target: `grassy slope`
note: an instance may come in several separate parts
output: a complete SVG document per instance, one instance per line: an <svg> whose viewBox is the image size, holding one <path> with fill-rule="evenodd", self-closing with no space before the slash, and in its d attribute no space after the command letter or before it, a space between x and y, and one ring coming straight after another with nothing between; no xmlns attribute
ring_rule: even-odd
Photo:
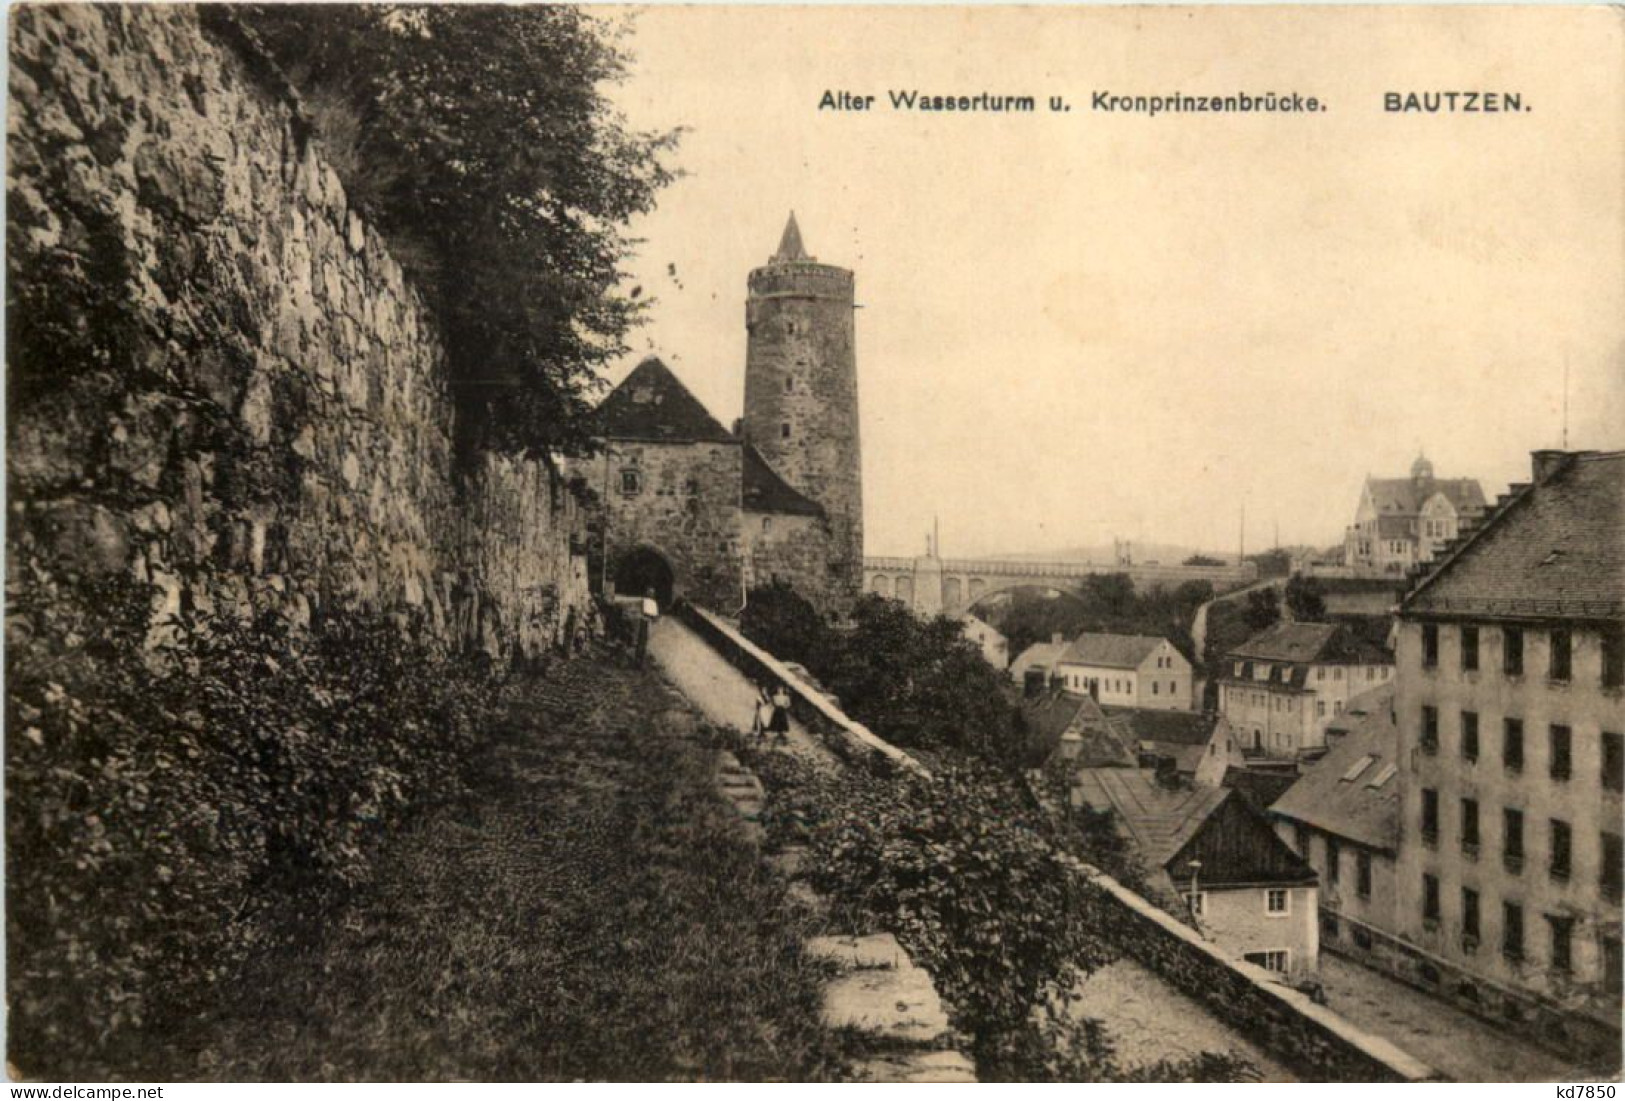
<svg viewBox="0 0 1625 1101"><path fill-rule="evenodd" d="M286 919L299 932L235 982L190 1074L209 1078L459 1080L828 1078L840 1069L833 1038L818 1025L821 976L798 952L809 919L790 905L712 786L713 738L657 677L580 662L513 691L507 721L477 766L470 794L431 811L384 855L375 884L331 914Z"/></svg>

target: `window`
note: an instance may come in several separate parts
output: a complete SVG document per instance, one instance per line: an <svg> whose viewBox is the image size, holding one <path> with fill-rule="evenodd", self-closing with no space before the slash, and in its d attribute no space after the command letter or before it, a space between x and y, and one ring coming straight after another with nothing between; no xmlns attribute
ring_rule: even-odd
<svg viewBox="0 0 1625 1101"><path fill-rule="evenodd" d="M1549 661L1549 678L1555 681L1568 681L1571 677L1572 653L1572 635L1568 630L1554 629L1550 634Z"/></svg>
<svg viewBox="0 0 1625 1101"><path fill-rule="evenodd" d="M788 393L793 391L793 377L790 376L786 376L784 383L785 392Z"/></svg>
<svg viewBox="0 0 1625 1101"><path fill-rule="evenodd" d="M1476 944L1480 935L1479 904L1479 896L1476 890L1469 888L1462 888L1462 909L1461 928L1464 941L1469 939Z"/></svg>
<svg viewBox="0 0 1625 1101"><path fill-rule="evenodd" d="M1516 718L1506 718L1503 725L1503 763L1508 772L1521 772L1524 763L1523 742L1523 720Z"/></svg>
<svg viewBox="0 0 1625 1101"><path fill-rule="evenodd" d="M1503 861L1506 869L1515 873L1521 871L1524 853L1523 836L1523 815L1521 811L1513 808L1503 808Z"/></svg>
<svg viewBox="0 0 1625 1101"><path fill-rule="evenodd" d="M1435 789L1423 788L1421 792L1421 831L1423 843L1432 847L1437 844L1439 830L1438 793Z"/></svg>
<svg viewBox="0 0 1625 1101"><path fill-rule="evenodd" d="M1522 960L1524 953L1524 940L1523 913L1520 905L1513 902L1503 902L1502 947L1503 955L1510 960Z"/></svg>
<svg viewBox="0 0 1625 1101"><path fill-rule="evenodd" d="M1613 996L1620 995L1625 986L1625 960L1622 960L1621 940L1618 936L1602 938L1602 960L1605 992Z"/></svg>
<svg viewBox="0 0 1625 1101"><path fill-rule="evenodd" d="M1469 711L1463 711L1460 716L1461 722L1461 757L1468 762L1476 762L1479 756L1479 717L1477 712Z"/></svg>
<svg viewBox="0 0 1625 1101"><path fill-rule="evenodd" d="M636 495L641 491L642 485L641 472L636 469L629 468L621 470L620 481L621 492L626 495Z"/></svg>
<svg viewBox="0 0 1625 1101"><path fill-rule="evenodd" d="M1625 875L1625 842L1620 834L1607 831L1603 831L1600 836L1601 861L1599 871L1599 882L1602 893L1606 899L1616 904L1620 903L1622 894L1622 875Z"/></svg>
<svg viewBox="0 0 1625 1101"><path fill-rule="evenodd" d="M1601 783L1605 789L1618 792L1625 788L1625 738L1620 733L1604 731L1601 735Z"/></svg>
<svg viewBox="0 0 1625 1101"><path fill-rule="evenodd" d="M1476 671L1479 667L1479 635L1478 628L1473 626L1462 626L1460 633L1461 667L1463 671Z"/></svg>
<svg viewBox="0 0 1625 1101"><path fill-rule="evenodd" d="M1436 753L1438 749L1438 709L1430 705L1424 705L1421 709L1421 725L1420 744L1424 753L1431 755Z"/></svg>
<svg viewBox="0 0 1625 1101"><path fill-rule="evenodd" d="M1326 710L1326 704L1324 700L1316 700L1316 711L1317 717L1324 717Z"/></svg>
<svg viewBox="0 0 1625 1101"><path fill-rule="evenodd" d="M1566 781L1571 776L1571 730L1567 725L1552 724L1549 729L1550 755L1550 775L1553 780Z"/></svg>
<svg viewBox="0 0 1625 1101"><path fill-rule="evenodd" d="M1479 850L1479 805L1476 799L1463 798L1460 805L1462 818L1461 825L1461 847L1464 854L1475 859Z"/></svg>
<svg viewBox="0 0 1625 1101"><path fill-rule="evenodd" d="M1601 681L1605 688L1618 688L1625 684L1625 632L1617 628L1603 630L1601 637L1601 656L1602 660Z"/></svg>
<svg viewBox="0 0 1625 1101"><path fill-rule="evenodd" d="M1251 952L1244 954L1245 961L1275 972L1282 973L1288 972L1290 955L1289 950L1282 949Z"/></svg>
<svg viewBox="0 0 1625 1101"><path fill-rule="evenodd" d="M788 439L791 435L791 425L787 422L781 423L781 438Z"/></svg>
<svg viewBox="0 0 1625 1101"><path fill-rule="evenodd" d="M1266 913L1273 916L1280 916L1287 915L1290 911L1290 892L1285 889L1270 888L1265 890Z"/></svg>
<svg viewBox="0 0 1625 1101"><path fill-rule="evenodd" d="M1397 765L1391 763L1384 766L1368 780L1366 786L1373 789L1378 789L1394 777L1397 772Z"/></svg>
<svg viewBox="0 0 1625 1101"><path fill-rule="evenodd" d="M1509 676L1521 676L1523 672L1523 633L1521 629L1508 627L1503 629L1503 672Z"/></svg>
<svg viewBox="0 0 1625 1101"><path fill-rule="evenodd" d="M1153 695L1160 695L1160 683L1154 680L1152 681L1153 691Z"/></svg>
<svg viewBox="0 0 1625 1101"><path fill-rule="evenodd" d="M1328 884L1337 884L1340 880L1340 868L1341 858L1340 845L1336 838L1328 836L1326 843L1327 860L1326 865L1326 875Z"/></svg>
<svg viewBox="0 0 1625 1101"><path fill-rule="evenodd" d="M761 529L764 533L771 531L771 517L765 516L762 519Z"/></svg>
<svg viewBox="0 0 1625 1101"><path fill-rule="evenodd" d="M1440 894L1440 886L1438 878L1431 874L1423 873L1423 918L1425 926L1434 927L1439 923L1441 917Z"/></svg>
<svg viewBox="0 0 1625 1101"><path fill-rule="evenodd" d="M1438 627L1434 624L1424 624L1422 628L1422 641L1423 645L1422 664L1424 668L1436 668L1438 664Z"/></svg>
<svg viewBox="0 0 1625 1101"><path fill-rule="evenodd" d="M1551 944L1551 966L1553 970L1564 973L1572 972L1572 938L1574 921L1572 917L1548 914L1546 919L1550 926Z"/></svg>
<svg viewBox="0 0 1625 1101"><path fill-rule="evenodd" d="M1553 879L1565 882L1569 879L1572 869L1572 830L1567 822L1554 818L1549 821L1550 874Z"/></svg>

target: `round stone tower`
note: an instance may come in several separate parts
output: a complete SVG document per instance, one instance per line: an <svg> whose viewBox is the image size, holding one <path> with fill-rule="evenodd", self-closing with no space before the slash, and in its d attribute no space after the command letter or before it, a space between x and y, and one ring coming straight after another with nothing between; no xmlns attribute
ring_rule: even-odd
<svg viewBox="0 0 1625 1101"><path fill-rule="evenodd" d="M863 546L860 435L854 340L854 275L848 270L818 262L806 253L792 212L775 256L748 276L747 355L743 434L785 481L824 508L831 530L827 567L827 592L843 610L861 591Z"/></svg>

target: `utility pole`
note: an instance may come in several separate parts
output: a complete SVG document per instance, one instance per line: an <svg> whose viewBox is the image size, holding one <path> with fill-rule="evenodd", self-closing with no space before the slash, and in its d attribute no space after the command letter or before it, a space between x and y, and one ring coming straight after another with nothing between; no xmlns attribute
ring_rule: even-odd
<svg viewBox="0 0 1625 1101"><path fill-rule="evenodd" d="M1238 566L1245 562L1245 499L1240 506L1239 540L1238 545Z"/></svg>

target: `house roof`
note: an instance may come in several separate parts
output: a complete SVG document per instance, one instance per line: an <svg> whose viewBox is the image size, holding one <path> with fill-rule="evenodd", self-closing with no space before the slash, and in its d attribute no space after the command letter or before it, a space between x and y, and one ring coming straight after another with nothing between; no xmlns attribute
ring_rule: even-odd
<svg viewBox="0 0 1625 1101"><path fill-rule="evenodd" d="M1137 760L1134 749L1118 725L1109 720L1097 702L1087 694L1077 694L1058 689L1051 689L1039 695L1024 699L1020 708L1027 731L1027 767L1039 767L1051 758L1060 747L1062 738L1068 731L1077 731L1082 737L1077 755L1072 760L1073 767L1135 767Z"/></svg>
<svg viewBox="0 0 1625 1101"><path fill-rule="evenodd" d="M1059 661L1096 666L1130 669L1136 669L1165 641L1159 637L1097 633L1086 633L1080 635L1067 646Z"/></svg>
<svg viewBox="0 0 1625 1101"><path fill-rule="evenodd" d="M1220 717L1215 711L1201 712L1147 709L1141 708L1109 708L1106 714L1125 724L1137 742L1151 742L1202 747L1210 740Z"/></svg>
<svg viewBox="0 0 1625 1101"><path fill-rule="evenodd" d="M1098 811L1111 811L1147 862L1164 871L1178 882L1186 876L1184 861L1189 856L1201 860L1200 882L1214 886L1266 883L1317 883L1317 874L1277 838L1266 820L1231 789L1220 787L1173 785L1158 780L1150 770L1102 769L1079 770L1076 783L1085 804Z"/></svg>
<svg viewBox="0 0 1625 1101"><path fill-rule="evenodd" d="M1258 661L1303 664L1385 663L1393 660L1386 652L1370 644L1343 624L1329 623L1282 621L1234 648L1228 656L1231 661Z"/></svg>
<svg viewBox="0 0 1625 1101"><path fill-rule="evenodd" d="M1019 681L1028 669L1037 668L1049 669L1067 649L1068 643L1063 642L1044 642L1034 643L1020 653L1010 666L1011 673Z"/></svg>
<svg viewBox="0 0 1625 1101"><path fill-rule="evenodd" d="M1397 852L1400 833L1400 780L1398 776L1398 732L1389 706L1377 706L1353 723L1348 732L1335 742L1327 754L1308 768L1270 807L1271 813L1307 825L1367 847L1386 852Z"/></svg>
<svg viewBox="0 0 1625 1101"><path fill-rule="evenodd" d="M1475 529L1442 553L1402 600L1401 611L1619 619L1625 612L1625 451L1573 453L1564 457L1553 474L1514 493Z"/></svg>
<svg viewBox="0 0 1625 1101"><path fill-rule="evenodd" d="M651 356L645 359L600 403L593 416L595 432L607 438L661 442L735 442L735 438L718 422L659 358Z"/></svg>
<svg viewBox="0 0 1625 1101"><path fill-rule="evenodd" d="M1483 511L1487 503L1481 487L1476 479L1438 479L1429 477L1385 478L1368 477L1367 482L1373 505L1379 517L1395 516L1414 517L1418 515L1427 501L1436 494L1443 494L1458 512L1474 513Z"/></svg>
<svg viewBox="0 0 1625 1101"><path fill-rule="evenodd" d="M758 513L773 513L812 516L824 516L824 509L783 480L753 446L746 444L743 449L742 479L743 485L743 504L746 511Z"/></svg>
<svg viewBox="0 0 1625 1101"><path fill-rule="evenodd" d="M1244 767L1229 767L1220 784L1225 787L1234 789L1256 809L1262 811L1268 808L1298 781L1299 774L1278 769L1256 769Z"/></svg>
<svg viewBox="0 0 1625 1101"><path fill-rule="evenodd" d="M772 258L772 263L805 262L811 259L805 250L797 222L793 211L791 210L777 251Z"/></svg>

